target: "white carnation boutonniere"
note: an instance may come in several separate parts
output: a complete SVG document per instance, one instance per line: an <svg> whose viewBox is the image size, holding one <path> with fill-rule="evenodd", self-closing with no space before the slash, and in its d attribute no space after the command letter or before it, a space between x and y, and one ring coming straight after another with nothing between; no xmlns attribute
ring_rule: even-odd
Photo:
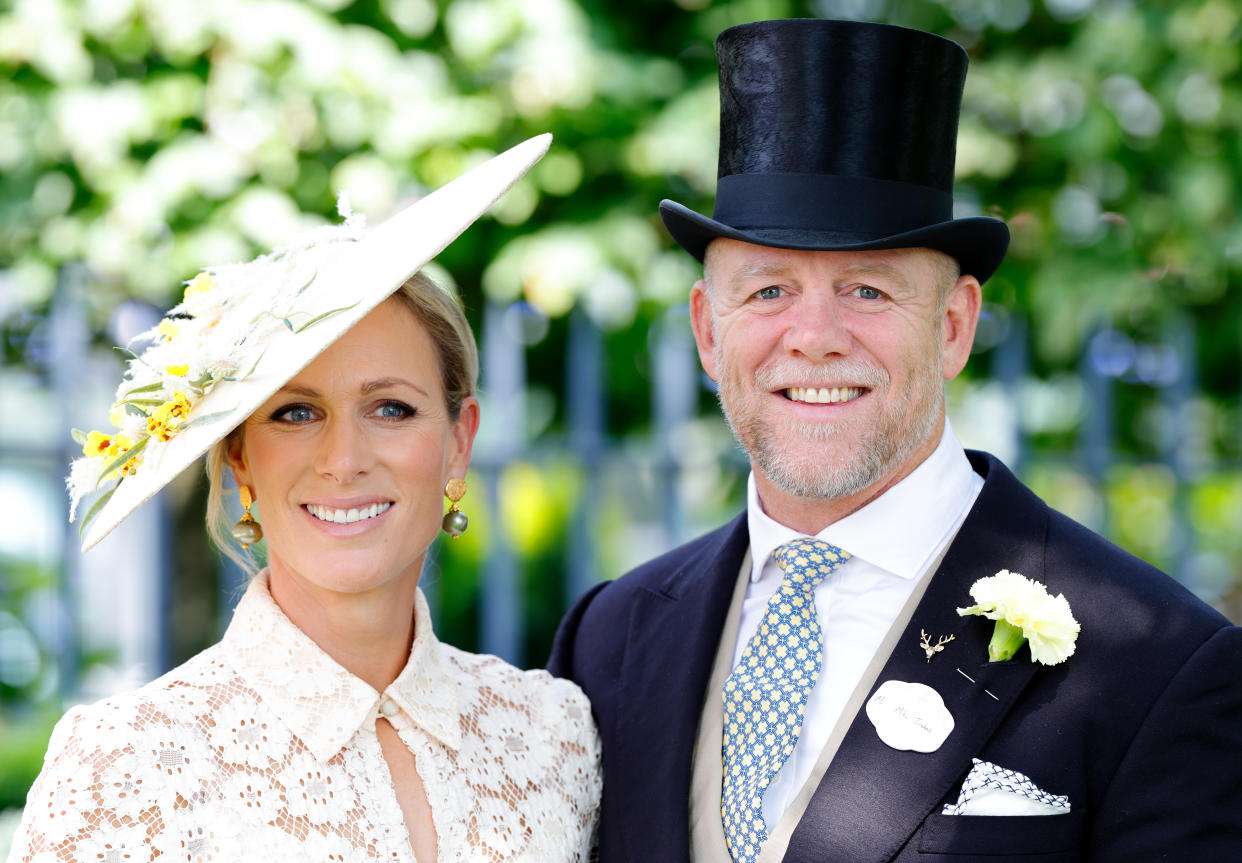
<svg viewBox="0 0 1242 863"><path fill-rule="evenodd" d="M980 615L995 621L995 628L988 649L990 662L1004 662L1012 658L1024 643L1028 643L1033 661L1048 665L1059 664L1072 655L1080 628L1063 594L1052 597L1043 584L1008 570L1001 570L996 575L979 579L969 588L976 605L957 609L959 615Z"/></svg>

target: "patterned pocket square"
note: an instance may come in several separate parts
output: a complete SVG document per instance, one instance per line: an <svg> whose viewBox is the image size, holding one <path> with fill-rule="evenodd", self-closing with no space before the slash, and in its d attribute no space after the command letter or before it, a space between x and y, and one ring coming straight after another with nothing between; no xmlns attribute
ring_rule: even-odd
<svg viewBox="0 0 1242 863"><path fill-rule="evenodd" d="M972 815L995 816L1026 815L1051 815L1068 813L1071 807L1067 796L1050 794L1040 789L1025 775L975 758L970 772L963 783L956 804L945 804L942 815Z"/></svg>

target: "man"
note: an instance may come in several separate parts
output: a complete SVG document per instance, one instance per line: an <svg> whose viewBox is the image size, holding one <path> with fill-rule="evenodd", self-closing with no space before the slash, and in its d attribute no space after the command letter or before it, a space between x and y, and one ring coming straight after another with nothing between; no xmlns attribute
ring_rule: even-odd
<svg viewBox="0 0 1242 863"><path fill-rule="evenodd" d="M985 282L1003 258L1009 232L997 219L952 219L953 158L966 54L946 39L895 27L828 21L769 21L728 29L718 40L722 105L719 185L711 220L667 200L660 209L672 237L704 263L704 277L690 292L692 323L703 367L718 383L724 413L751 462L747 511L731 523L588 593L566 614L549 668L580 683L591 699L604 744L605 787L599 841L602 861L1101 861L1242 859L1242 633L1167 577L1048 508L987 453L964 453L945 420L944 386L967 362ZM995 610L987 589L1009 591L1005 621L957 612Z"/></svg>

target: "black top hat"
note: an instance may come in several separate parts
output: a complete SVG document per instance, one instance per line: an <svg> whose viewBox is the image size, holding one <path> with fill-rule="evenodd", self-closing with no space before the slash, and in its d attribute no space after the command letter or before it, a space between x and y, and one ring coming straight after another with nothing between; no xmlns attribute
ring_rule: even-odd
<svg viewBox="0 0 1242 863"><path fill-rule="evenodd" d="M987 217L952 219L952 196L958 115L968 59L963 49L952 41L924 32L887 25L827 20L774 20L736 26L722 32L717 40L721 103L718 187L712 219L666 199L659 207L664 224L677 243L701 262L711 239L727 237L761 245L795 249L848 250L931 247L956 258L962 270L983 282L999 267L1010 238L1005 222Z"/></svg>

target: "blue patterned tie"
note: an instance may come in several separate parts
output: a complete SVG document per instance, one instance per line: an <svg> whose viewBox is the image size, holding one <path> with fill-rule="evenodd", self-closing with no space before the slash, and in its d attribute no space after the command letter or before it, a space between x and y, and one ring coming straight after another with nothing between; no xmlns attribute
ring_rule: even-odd
<svg viewBox="0 0 1242 863"><path fill-rule="evenodd" d="M822 639L814 599L814 588L852 555L819 539L800 538L779 546L772 555L785 574L781 584L768 603L764 616L723 688L723 773L721 814L727 845L736 863L754 863L768 835L762 812L763 794L778 771L792 753L800 734L807 697L819 676L822 660Z"/></svg>

